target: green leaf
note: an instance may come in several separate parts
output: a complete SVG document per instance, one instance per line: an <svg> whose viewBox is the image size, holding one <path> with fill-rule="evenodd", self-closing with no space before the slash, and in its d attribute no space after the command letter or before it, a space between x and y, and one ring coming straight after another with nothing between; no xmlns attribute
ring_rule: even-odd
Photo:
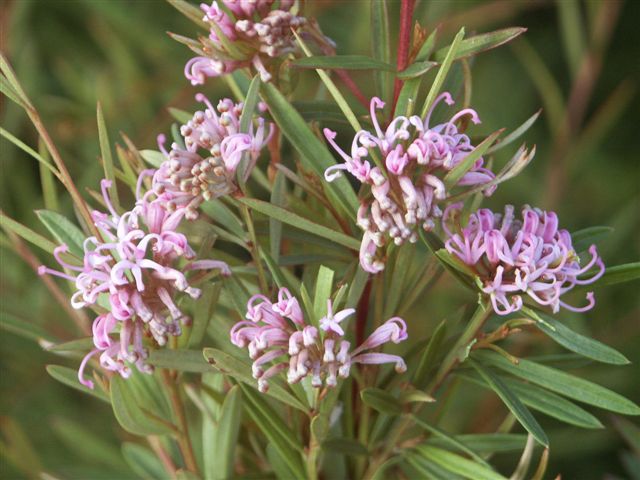
<svg viewBox="0 0 640 480"><path fill-rule="evenodd" d="M489 148L492 145L503 130L498 130L490 135L473 149L462 161L446 174L443 180L447 189L453 188L458 182L473 166L476 162Z"/></svg>
<svg viewBox="0 0 640 480"><path fill-rule="evenodd" d="M513 375L577 401L615 412L631 415L640 415L640 408L636 404L622 396L603 387L588 381L543 365L538 364L524 359L520 359L518 365L514 365L500 355L490 352L476 352L475 356L480 359L486 364L493 366Z"/></svg>
<svg viewBox="0 0 640 480"><path fill-rule="evenodd" d="M319 269L316 281L314 299L313 310L315 317L315 325L323 317L327 314L327 300L331 297L334 274L334 271L322 265L321 265Z"/></svg>
<svg viewBox="0 0 640 480"><path fill-rule="evenodd" d="M56 343L44 345L44 349L48 351L55 352L76 352L81 351L85 352L95 348L93 342L93 337L87 337L61 343Z"/></svg>
<svg viewBox="0 0 640 480"><path fill-rule="evenodd" d="M117 375L112 378L110 383L111 397L111 401L115 416L119 423L126 431L135 435L167 435L175 432L168 425L164 424L144 413L126 380Z"/></svg>
<svg viewBox="0 0 640 480"><path fill-rule="evenodd" d="M237 384L226 394L224 402L222 406L218 422L216 448L214 456L215 460L215 471L218 475L223 474L222 478L233 478L235 453L241 424L242 402L242 392Z"/></svg>
<svg viewBox="0 0 640 480"><path fill-rule="evenodd" d="M491 468L489 464L472 449L458 439L441 429L435 426L423 421L413 414L411 418L416 425L426 430L435 436L441 439L446 443L448 447L452 447L468 455L480 464L481 464L488 468Z"/></svg>
<svg viewBox="0 0 640 480"><path fill-rule="evenodd" d="M512 27L470 37L461 41L455 55L454 60L465 58L497 47L509 42L526 32L527 28L517 27ZM439 62L445 60L450 50L451 46L447 46L439 50L435 54L435 60Z"/></svg>
<svg viewBox="0 0 640 480"><path fill-rule="evenodd" d="M440 448L427 445L421 445L415 449L423 458L440 466L452 473L474 480L505 480L505 478L493 470L483 465L456 454Z"/></svg>
<svg viewBox="0 0 640 480"><path fill-rule="evenodd" d="M28 107L27 105L20 96L10 84L4 75L0 75L0 92L24 109L26 110Z"/></svg>
<svg viewBox="0 0 640 480"><path fill-rule="evenodd" d="M219 350L211 348L206 348L203 353L205 358L214 368L222 373L232 376L236 380L257 389L257 381L251 376L251 366ZM269 390L265 394L274 398L304 412L309 411L302 403L289 393L282 387L276 378L272 378L269 382Z"/></svg>
<svg viewBox="0 0 640 480"><path fill-rule="evenodd" d="M364 403L379 412L388 415L397 415L403 412L400 401L388 392L375 388L366 388L360 392L361 399Z"/></svg>
<svg viewBox="0 0 640 480"><path fill-rule="evenodd" d="M489 155L503 148L512 143L521 137L525 133L526 133L533 124L537 119L542 111L543 110L538 110L520 126L515 130L496 142L497 143L487 150L487 154Z"/></svg>
<svg viewBox="0 0 640 480"><path fill-rule="evenodd" d="M83 232L64 216L52 211L44 210L37 210L36 213L39 219L43 224L61 244L66 244L70 252L79 258L83 258L84 252L83 243L86 237Z"/></svg>
<svg viewBox="0 0 640 480"><path fill-rule="evenodd" d="M419 236L421 239L438 260L445 269L464 286L475 291L476 287L472 283L468 276L463 275L456 266L455 268L448 260L446 256L438 256L437 252L444 249L444 243L432 232L426 232L420 228L419 232Z"/></svg>
<svg viewBox="0 0 640 480"><path fill-rule="evenodd" d="M171 107L169 107L168 110L175 120L184 124L188 123L193 118L193 114L183 110Z"/></svg>
<svg viewBox="0 0 640 480"><path fill-rule="evenodd" d="M159 168L166 159L163 153L154 150L150 150L142 150L139 152L142 158L148 163L155 168Z"/></svg>
<svg viewBox="0 0 640 480"><path fill-rule="evenodd" d="M598 419L590 413L580 407L558 395L531 384L524 383L502 378L502 380L513 393L526 405L532 409L569 424L585 428L602 428L602 425ZM466 374L459 373L459 377L486 387L490 388L488 384L478 377Z"/></svg>
<svg viewBox="0 0 640 480"><path fill-rule="evenodd" d="M4 129L5 128L0 127L0 134L5 138L10 141L16 146L31 156L39 162L43 166L55 175L58 179L62 181L62 179L59 173L53 165L49 162L44 157L13 135Z"/></svg>
<svg viewBox="0 0 640 480"><path fill-rule="evenodd" d="M46 368L47 373L56 380L66 385L82 392L93 396L110 404L109 396L97 386L92 390L81 384L78 379L78 375L77 371L66 367L55 365L47 365Z"/></svg>
<svg viewBox="0 0 640 480"><path fill-rule="evenodd" d="M354 439L338 437L334 437L326 440L322 443L322 449L328 452L333 452L349 456L358 456L369 455L369 452L366 446Z"/></svg>
<svg viewBox="0 0 640 480"><path fill-rule="evenodd" d="M271 443L267 443L266 450L267 456L269 463L273 470L276 476L280 480L290 480L296 478L296 473L292 471L287 463L276 447Z"/></svg>
<svg viewBox="0 0 640 480"><path fill-rule="evenodd" d="M532 318L536 323L536 327L559 344L574 352L597 361L617 365L622 365L631 363L626 357L614 349L596 340L584 336L573 331L567 327L561 322L547 315L524 308L523 312ZM541 317L543 321L539 321L537 317Z"/></svg>
<svg viewBox="0 0 640 480"><path fill-rule="evenodd" d="M409 66L404 70L398 73L397 77L404 80L416 78L421 76L425 74L433 68L438 65L437 62L427 61L419 61L421 62L416 62Z"/></svg>
<svg viewBox="0 0 640 480"><path fill-rule="evenodd" d="M457 435L454 438L480 454L487 454L509 452L520 452L525 446L528 435L520 434L508 434L493 433L489 434L471 434ZM449 446L447 440L440 438L430 438L425 443L436 446L445 447Z"/></svg>
<svg viewBox="0 0 640 480"><path fill-rule="evenodd" d="M274 218L269 218L269 228L270 250L272 257L276 263L280 263L280 255L282 232L282 223ZM270 203L278 207L284 207L286 199L286 180L284 174L280 169L275 176L275 177L271 194Z"/></svg>
<svg viewBox="0 0 640 480"><path fill-rule="evenodd" d="M389 22L388 6L386 0L374 0L370 3L371 7L370 17L371 25L371 43L372 55L377 60L389 64L391 58L390 47ZM384 100L390 93L390 83L388 73L382 70L377 70L375 79L376 90Z"/></svg>
<svg viewBox="0 0 640 480"><path fill-rule="evenodd" d="M465 34L465 29L461 28L448 50L446 55L444 58L428 94L421 112L421 118L425 118L428 112L440 91L446 77L457 54L461 42Z"/></svg>
<svg viewBox="0 0 640 480"><path fill-rule="evenodd" d="M636 280L640 278L640 262L630 263L611 267L607 267L603 276L594 284L585 286L582 288L591 288L595 285L599 286L612 285L623 283L625 283Z"/></svg>
<svg viewBox="0 0 640 480"><path fill-rule="evenodd" d="M409 117L413 112L422 80L422 76L417 77L405 81L401 89L396 106L396 112L399 114L404 114ZM416 57L415 63L427 61L433 50L438 30L434 29L421 47Z"/></svg>
<svg viewBox="0 0 640 480"><path fill-rule="evenodd" d="M119 451L112 442L107 441L101 436L99 432L92 430L90 424L84 425L65 418L55 418L52 423L53 429L57 435L64 443L68 449L74 451L74 457L79 458L94 465L96 464L113 468L122 472L123 459Z"/></svg>
<svg viewBox="0 0 640 480"><path fill-rule="evenodd" d="M289 211L260 200L243 197L238 200L252 209L269 217L324 238L331 240L353 250L359 250L360 244L357 240L342 233L324 226L320 225Z"/></svg>
<svg viewBox="0 0 640 480"><path fill-rule="evenodd" d="M188 348L198 348L201 344L218 301L222 285L221 281L212 284L210 283L203 286L202 291L202 295L196 303L195 310L193 316L193 324L189 335L188 344ZM201 354L200 350L198 353Z"/></svg>
<svg viewBox="0 0 640 480"><path fill-rule="evenodd" d="M248 133L251 125L256 107L258 103L260 86L261 83L259 75L255 75L251 82L244 102L240 120L240 133ZM237 177L241 187L247 179L250 172L247 170L249 166L249 159L246 151L237 170Z"/></svg>
<svg viewBox="0 0 640 480"><path fill-rule="evenodd" d="M264 400L259 393L252 389L241 386L243 393L247 400L247 406L246 411L269 441L278 452L291 471L295 474L294 478L305 478L305 472L300 455L301 445L298 439L294 436L293 432L284 422L280 417Z"/></svg>
<svg viewBox="0 0 640 480"><path fill-rule="evenodd" d="M355 272L353 279L350 286L345 307L346 308L354 308L358 303L369 279L369 273L363 270L358 262L356 265Z"/></svg>
<svg viewBox="0 0 640 480"><path fill-rule="evenodd" d="M357 70L377 70L395 72L395 67L386 62L364 55L335 55L333 56L315 56L298 59L292 62L292 67L307 69L323 69L327 70L334 69Z"/></svg>
<svg viewBox="0 0 640 480"><path fill-rule="evenodd" d="M426 386L429 380L427 376L439 354L442 348L446 335L447 327L446 320L442 320L432 335L426 348L424 349L413 378L413 383L418 387L422 387Z"/></svg>
<svg viewBox="0 0 640 480"><path fill-rule="evenodd" d="M303 164L314 171L318 176L323 177L325 169L335 164L335 160L326 147L313 133L300 115L272 84L262 84L262 93L273 118L293 147L300 153ZM344 211L353 215L358 207L358 199L348 181L344 178L339 178L330 184L326 188L335 190L339 201Z"/></svg>
<svg viewBox="0 0 640 480"><path fill-rule="evenodd" d="M19 223L7 216L2 212L0 210L0 224L4 230L12 232L36 246L51 254L57 245L38 233Z"/></svg>
<svg viewBox="0 0 640 480"><path fill-rule="evenodd" d="M130 442L126 442L122 444L122 454L126 462L135 473L145 480L156 480L169 478L169 476L156 456L151 450L141 445Z"/></svg>
<svg viewBox="0 0 640 480"><path fill-rule="evenodd" d="M6 331L10 332L28 339L38 341L54 342L54 339L48 332L38 325L13 315L6 312L1 312L0 317L0 327Z"/></svg>
<svg viewBox="0 0 640 480"><path fill-rule="evenodd" d="M148 363L158 368L178 370L178 371L202 373L211 371L211 367L203 357L201 350L171 349L160 349L151 351L148 359Z"/></svg>
<svg viewBox="0 0 640 480"><path fill-rule="evenodd" d="M203 20L203 15L202 10L195 6L184 0L167 0L170 4L190 20L197 25L208 31L210 26Z"/></svg>
<svg viewBox="0 0 640 480"><path fill-rule="evenodd" d="M571 238L573 245L574 251L579 253L585 251L598 240L612 233L614 229L612 227L604 226L594 226L571 233Z"/></svg>
<svg viewBox="0 0 640 480"><path fill-rule="evenodd" d="M533 435L536 440L543 445L548 446L548 439L544 431L526 407L522 404L520 400L506 385L500 378L476 361L469 359L471 365L480 375L483 379L500 398L509 409L524 428Z"/></svg>
<svg viewBox="0 0 640 480"><path fill-rule="evenodd" d="M114 171L113 158L106 126L101 105L98 101L97 108L97 122L101 155L106 179L112 182L110 189L110 198L115 208L118 209L120 205L117 189L116 180Z"/></svg>
<svg viewBox="0 0 640 480"><path fill-rule="evenodd" d="M205 202L199 207L217 223L233 234L239 239L244 242L247 236L242 223L239 217L219 199L209 201Z"/></svg>

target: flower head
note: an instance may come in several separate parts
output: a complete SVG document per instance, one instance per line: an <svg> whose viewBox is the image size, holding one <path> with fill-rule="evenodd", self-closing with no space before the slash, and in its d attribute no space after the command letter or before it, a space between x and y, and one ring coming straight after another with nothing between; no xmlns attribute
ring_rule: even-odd
<svg viewBox="0 0 640 480"><path fill-rule="evenodd" d="M407 241L416 242L418 229L431 230L435 225L435 220L443 215L439 204L446 199L449 193L443 181L444 176L463 161L475 149L468 136L460 132L455 122L466 115L475 123L481 122L473 109L462 109L447 122L433 126L429 123L434 107L443 100L450 105L454 102L447 92L438 97L425 118L397 116L383 131L376 117L376 110L385 106L380 99L374 97L371 102L371 117L375 131L360 130L353 138L350 155L343 151L335 142L335 132L325 129L323 134L345 162L328 168L325 173L326 181L332 181L345 170L363 184L368 184L369 188L358 212L357 223L364 231L360 255L361 267L372 274L384 269L384 247L391 242L400 245ZM484 161L481 156L464 176L455 184L462 187L489 183L495 176L491 171L483 167ZM375 166L372 155L381 157L383 168ZM494 188L488 188L483 192L488 195L492 193Z"/></svg>
<svg viewBox="0 0 640 480"><path fill-rule="evenodd" d="M581 267L579 258L572 245L571 235L565 230L558 229L558 216L553 212L548 212L526 206L522 210L522 220L515 218L513 206L505 206L505 214L496 214L487 209L481 209L471 215L467 226L458 233L452 233L443 222L448 238L445 243L446 249L472 268L482 283L482 290L490 296L496 314L505 315L521 309L523 304L522 294L526 294L536 303L551 307L554 313L562 307L579 312L591 309L596 304L592 291L587 294L588 305L581 307L573 307L561 300L561 296L577 286L593 283L604 273L605 267L593 244L589 249L591 260ZM596 274L587 275L594 266L598 268ZM460 206L452 206L445 216L452 210Z"/></svg>
<svg viewBox="0 0 640 480"><path fill-rule="evenodd" d="M238 347L247 348L253 363L252 369L260 390L264 392L268 389L268 379L287 369L287 381L295 384L310 375L313 387L319 388L325 385L329 387L337 386L337 377L347 378L353 363L373 364L394 363L397 371L402 372L407 369L402 357L389 354L368 352L373 349L388 342L399 343L407 338L406 323L398 317L391 318L376 330L362 345L351 351L349 342L344 339L345 333L340 323L354 313L355 309L346 309L334 314L331 300L327 300L328 314L320 320L320 329L306 323L296 298L284 287L278 294L278 302L273 303L263 295L254 295L247 304L247 320L238 322L230 331L231 342Z"/></svg>
<svg viewBox="0 0 640 480"><path fill-rule="evenodd" d="M206 105L206 110L196 112L191 120L181 127L180 132L184 139L184 148L175 142L168 153L164 147L165 136L159 136L159 144L167 159L153 175L153 188L160 201L164 202L169 211L184 209L184 214L187 219L197 218L199 205L204 201L231 193L236 189L236 170L244 154L249 158L248 172L254 165L263 147L268 143L273 131L273 125L266 125L264 118L257 118L257 127L251 123L248 133L240 133L240 118L243 107L242 103L236 104L229 99L224 99L219 102L216 109L201 93L195 98ZM261 104L260 109L264 110L265 106Z"/></svg>
<svg viewBox="0 0 640 480"><path fill-rule="evenodd" d="M193 85L204 84L206 77L215 77L232 72L238 68L252 65L260 75L262 81L267 82L272 78L265 65L271 59L283 56L295 50L295 41L293 30L297 30L306 24L306 19L293 13L295 1L291 0L223 0L219 3L214 1L210 6L204 3L200 6L204 13L203 19L209 26L210 30L208 38L200 38L202 55L191 59L185 66L185 75Z"/></svg>
<svg viewBox="0 0 640 480"><path fill-rule="evenodd" d="M109 311L96 318L93 325L94 349L82 362L78 379L90 388L93 384L83 378L82 373L90 355L101 352L100 363L105 369L116 371L126 378L132 373L127 363L135 364L140 371L148 373L153 369L144 362L148 355L147 344L163 346L169 336L181 336L182 326L190 321L177 305L176 300L181 295L198 298L201 292L189 284L184 272L199 269L219 269L225 276L231 273L225 262L210 260L192 261L195 255L185 236L176 230L185 213L181 210L169 213L150 191L140 198L132 210L120 215L114 210L107 192L111 182L104 179L101 183L104 199L110 213L92 212L94 222L102 237L91 236L84 241L83 265L75 265L67 262L62 256L68 250L65 244L54 249L54 255L59 264L71 274L57 271L41 265L39 274L52 274L75 282L76 291L71 298L71 305L76 309L99 304ZM179 265L182 260L191 261L184 266Z"/></svg>

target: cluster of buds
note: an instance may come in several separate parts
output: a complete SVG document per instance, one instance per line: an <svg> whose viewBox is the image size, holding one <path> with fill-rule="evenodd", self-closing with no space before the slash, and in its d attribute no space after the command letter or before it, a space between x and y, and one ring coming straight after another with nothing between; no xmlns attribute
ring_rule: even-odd
<svg viewBox="0 0 640 480"><path fill-rule="evenodd" d="M587 294L587 305L583 307L573 307L562 301L561 297L576 286L593 283L604 273L605 267L593 244L589 249L591 260L581 268L579 258L572 245L572 239L568 231L558 229L558 216L553 212L547 212L525 206L522 211L522 220L514 219L514 207L507 205L503 216L486 209L481 209L471 215L467 226L458 233L452 233L443 221L443 226L448 237L445 243L447 251L456 256L471 268L478 278L483 291L490 296L493 308L498 315L505 315L520 310L523 304L522 294L526 294L538 304L551 307L554 314L562 307L578 312L588 311L596 304L592 291ZM445 212L445 221L451 210L459 208L461 204L455 204ZM587 275L594 267L598 269L596 273Z"/></svg>
<svg viewBox="0 0 640 480"><path fill-rule="evenodd" d="M285 55L295 50L295 40L293 32L306 24L306 19L293 13L294 0L222 0L220 5L216 0L209 6L201 3L201 8L205 14L203 19L210 27L209 38L200 38L201 48L197 49L202 55L191 59L185 66L185 75L193 85L204 84L206 77L215 77L229 73L239 68L252 65L260 75L262 81L267 82L272 78L264 63L271 59Z"/></svg>
<svg viewBox="0 0 640 480"><path fill-rule="evenodd" d="M385 247L390 242L400 245L407 241L416 242L419 227L429 232L435 225L435 220L443 215L438 204L446 200L448 193L442 178L465 159L474 149L468 136L458 130L456 122L464 116L470 116L474 123L480 123L477 113L471 109L461 110L445 123L430 127L429 123L434 107L443 100L450 105L454 103L449 93L444 93L438 97L424 119L417 116L406 117L398 115L383 132L376 117L376 109L384 107L384 103L376 97L371 100L370 111L375 133L364 130L358 131L353 139L350 156L334 142L336 133L326 128L324 133L329 142L345 161L326 170L325 179L332 182L344 169L362 183L370 185L370 194L362 200L357 216L357 223L364 231L360 252L360 262L363 270L376 274L384 269ZM457 182L456 186L473 186L485 184L495 178L494 174L484 167L481 156L465 175ZM381 157L383 168L371 165L373 156ZM496 187L485 189L484 193L489 196Z"/></svg>
<svg viewBox="0 0 640 480"><path fill-rule="evenodd" d="M273 303L264 295L259 294L252 296L247 305L246 320L238 322L231 330L230 334L232 343L241 348L247 348L253 363L253 375L258 381L259 391L268 391L268 379L287 369L287 381L293 385L310 375L312 387L336 387L338 377L344 378L348 377L352 363L375 364L394 363L396 371L404 372L407 366L401 357L389 354L367 352L388 342L398 343L407 339L406 323L401 318L395 317L388 320L374 331L360 346L350 352L351 343L344 339L345 333L340 323L354 313L355 309L346 309L334 314L331 300L327 300L327 315L320 320L319 329L306 322L298 301L285 287L279 290L277 302Z"/></svg>
<svg viewBox="0 0 640 480"><path fill-rule="evenodd" d="M225 275L231 274L229 268L224 262L212 260L192 261L185 266L177 265L182 259L191 261L195 256L185 236L175 231L184 216L184 211L168 212L151 191L143 196L132 210L120 215L114 210L107 191L112 182L104 179L100 184L109 213L92 211L93 220L100 233L100 237L92 236L85 240L83 246L84 253L82 267L68 262L62 256L69 250L65 244L54 249L55 259L69 274L41 266L38 273L55 275L74 282L77 290L71 298L72 307L79 309L88 306L106 307L108 311L98 316L93 323L93 337L95 348L84 358L79 371L79 381L90 388L94 388L92 382L83 378L83 370L90 357L101 351L100 363L103 368L117 372L126 379L132 373L128 364L135 364L140 372L151 373L152 367L145 362L149 353L144 344L166 345L169 336L181 336L182 326L191 322L175 303L181 293L197 299L202 291L189 285L183 270L218 269Z"/></svg>
<svg viewBox="0 0 640 480"><path fill-rule="evenodd" d="M257 125L251 122L248 133L240 133L240 119L243 108L243 103L236 104L229 99L222 99L215 108L204 95L198 94L195 99L205 104L206 110L196 112L191 120L181 127L180 132L184 139L184 148L174 142L169 152L164 148L165 136L159 136L159 147L167 158L153 176L153 190L169 211L183 210L186 219L195 219L198 215L198 208L203 201L231 193L236 189L236 170L245 154L248 160L246 172L250 172L258 158L262 149L269 141L273 132L273 124L267 125L263 118L257 118ZM260 102L259 110L264 111L267 107Z"/></svg>

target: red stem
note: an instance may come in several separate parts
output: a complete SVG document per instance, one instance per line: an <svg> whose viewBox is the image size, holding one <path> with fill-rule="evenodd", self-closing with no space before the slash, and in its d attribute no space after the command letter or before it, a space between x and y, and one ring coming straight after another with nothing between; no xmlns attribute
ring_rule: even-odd
<svg viewBox="0 0 640 480"><path fill-rule="evenodd" d="M400 21L400 28L399 41L397 55L397 69L399 72L407 68L408 61L409 49L411 37L411 30L413 13L415 5L415 0L401 0ZM400 91L403 82L399 79L396 78L394 85L393 106L394 114L395 112L395 107Z"/></svg>
<svg viewBox="0 0 640 480"><path fill-rule="evenodd" d="M356 336L356 345L359 346L364 342L368 313L368 309L372 284L371 278L369 279L366 285L357 307L355 332Z"/></svg>

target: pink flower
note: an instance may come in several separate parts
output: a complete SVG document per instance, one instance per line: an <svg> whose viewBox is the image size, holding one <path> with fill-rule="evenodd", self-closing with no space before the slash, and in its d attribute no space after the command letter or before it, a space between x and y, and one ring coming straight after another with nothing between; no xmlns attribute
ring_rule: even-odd
<svg viewBox="0 0 640 480"><path fill-rule="evenodd" d="M374 364L394 363L397 372L405 372L406 366L401 356L368 352L388 342L399 343L407 339L406 324L401 318L394 317L376 329L364 343L350 352L350 342L344 340L345 333L340 323L354 313L355 309L346 309L334 314L331 299L327 300L327 315L320 320L320 330L306 323L297 301L284 287L279 293L277 303L273 304L263 295L255 295L248 301L246 318L250 321L239 321L230 331L231 342L241 348L247 348L253 362L252 371L260 390L264 392L268 389L268 379L287 369L287 381L293 384L310 375L313 387L336 387L338 377L347 378L353 363Z"/></svg>
<svg viewBox="0 0 640 480"><path fill-rule="evenodd" d="M236 189L236 170L244 154L248 157L247 173L252 169L259 156L261 151L270 139L274 128L272 124L266 125L264 119L258 118L255 126L252 121L248 133L240 133L240 118L243 107L242 103L236 104L229 99L220 100L216 109L203 94L197 94L196 99L205 104L206 110L196 112L191 120L181 127L180 131L184 139L185 149L173 142L169 153L164 149L165 135L158 136L160 148L167 158L153 175L153 188L158 198L169 212L182 210L186 219L195 219L198 215L198 208L202 202L231 193ZM261 103L260 110L266 108Z"/></svg>
<svg viewBox="0 0 640 480"><path fill-rule="evenodd" d="M88 359L97 352L101 352L100 363L106 369L116 371L126 378L131 374L128 363L133 364L142 372L149 373L153 369L144 362L148 355L147 345L164 346L169 336L181 336L182 325L190 321L177 305L176 300L182 293L194 298L200 297L200 290L189 285L184 272L196 269L219 269L223 275L230 275L229 267L223 262L212 260L193 261L180 267L181 260L191 261L195 256L185 236L175 231L184 216L184 211L168 212L151 191L142 196L132 210L121 215L116 212L107 192L111 182L103 179L101 186L109 214L93 211L93 219L103 238L89 237L84 242L83 266L70 264L61 257L68 247L62 244L53 251L58 264L73 274L64 273L41 266L39 274L52 274L74 282L77 290L71 297L71 304L75 309L95 305L102 299L101 306L107 306L108 312L97 317L93 323L94 350L83 360L79 373L80 381L91 388L93 383L83 379L82 374ZM149 173L144 171L141 178Z"/></svg>
<svg viewBox="0 0 640 480"><path fill-rule="evenodd" d="M469 116L474 123L480 122L475 110L465 109L457 113L447 122L433 126L429 124L434 108L443 100L450 105L454 102L447 92L438 97L425 118L397 116L384 131L377 120L376 109L384 107L384 102L375 97L371 100L370 111L374 131L359 130L353 138L350 154L342 150L335 142L335 132L325 129L324 136L345 162L328 168L325 173L325 180L332 181L344 171L349 172L359 181L370 186L371 195L363 199L356 223L364 230L360 255L361 265L365 271L375 274L384 269L384 258L386 247L390 242L401 245L407 241L416 242L418 229L431 230L442 213L439 204L446 199L449 193L442 180L446 174L462 162L475 149L467 135L459 132L456 123L462 116ZM488 183L494 178L494 174L483 166L484 160L480 157L468 172L457 182L456 187L473 186ZM370 165L372 151L383 158L384 172ZM490 195L495 188L487 188L484 193Z"/></svg>
<svg viewBox="0 0 640 480"><path fill-rule="evenodd" d="M228 14L214 1L210 6L204 3L200 6L204 13L203 20L210 25L209 37L200 39L202 53L206 52L208 56L199 56L190 60L185 67L185 76L193 85L204 84L206 77L216 77L250 65L254 67L264 82L269 82L272 76L267 69L269 61L273 58L281 57L296 50L295 38L291 30L298 30L306 24L306 19L291 12L294 2L290 0L279 1L277 8L273 8L274 1L270 0L247 1L243 0L221 0Z"/></svg>
<svg viewBox="0 0 640 480"><path fill-rule="evenodd" d="M522 220L514 219L513 206L507 205L504 215L494 213L487 209L482 209L471 215L467 226L458 233L452 233L443 222L448 238L445 243L446 249L472 268L481 281L483 292L489 295L495 312L503 316L519 310L523 307L523 293L540 305L550 306L554 314L562 307L579 312L591 309L595 304L593 292L586 293L588 304L582 307L573 307L562 301L561 297L576 286L593 283L604 274L605 267L593 244L589 249L591 260L581 267L579 257L573 248L570 234L565 230L558 230L558 219L556 214L525 206L522 210ZM446 210L445 217L461 205L457 203ZM597 267L597 272L589 275L593 267Z"/></svg>

